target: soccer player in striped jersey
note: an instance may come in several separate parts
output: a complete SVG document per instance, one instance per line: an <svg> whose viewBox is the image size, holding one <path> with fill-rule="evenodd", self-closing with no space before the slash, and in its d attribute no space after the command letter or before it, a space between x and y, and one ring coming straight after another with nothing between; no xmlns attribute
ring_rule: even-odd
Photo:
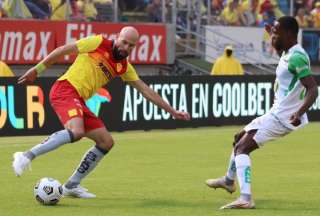
<svg viewBox="0 0 320 216"><path fill-rule="evenodd" d="M144 97L160 107L172 115L174 119L187 120L191 119L189 113L178 111L173 108L139 78L133 66L128 62L127 58L138 42L139 34L135 27L127 26L121 30L116 40L108 40L101 35L91 36L63 46L59 47L53 51L37 65L29 70L17 81L21 83L33 82L39 73L43 72L48 67L56 62L65 55L74 54L78 54L73 64L69 67L68 71L55 82L50 92L50 102L64 127L64 129L53 134L41 143L24 152L16 152L14 155L13 168L16 175L21 176L24 170L30 166L32 160L65 144L75 142L83 137L87 137L94 141L95 145L89 149L72 175L69 179L63 186L64 195L82 198L92 198L96 196L80 185L81 180L87 176L97 165L102 158L110 151L114 144L113 138L106 128L102 120L95 116L84 103L89 98L100 88L116 77L120 77L124 81L138 90Z"/></svg>

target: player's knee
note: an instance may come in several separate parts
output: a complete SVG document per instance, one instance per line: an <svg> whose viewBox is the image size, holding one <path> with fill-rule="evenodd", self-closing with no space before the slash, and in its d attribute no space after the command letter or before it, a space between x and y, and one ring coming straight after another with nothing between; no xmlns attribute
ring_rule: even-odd
<svg viewBox="0 0 320 216"><path fill-rule="evenodd" d="M73 135L73 141L77 141L81 139L81 138L85 136L85 130L81 128L74 128L72 129L71 130L71 131Z"/></svg>
<svg viewBox="0 0 320 216"><path fill-rule="evenodd" d="M235 155L244 154L249 154L249 150L245 144L240 142L240 143L238 142L235 146L234 151Z"/></svg>
<svg viewBox="0 0 320 216"><path fill-rule="evenodd" d="M112 137L110 138L107 140L106 140L104 144L107 149L109 150L113 147L115 143Z"/></svg>
<svg viewBox="0 0 320 216"><path fill-rule="evenodd" d="M114 141L112 137L107 137L109 138L105 138L98 141L100 142L97 142L97 145L101 148L105 150L109 150L107 151L111 150L114 145Z"/></svg>

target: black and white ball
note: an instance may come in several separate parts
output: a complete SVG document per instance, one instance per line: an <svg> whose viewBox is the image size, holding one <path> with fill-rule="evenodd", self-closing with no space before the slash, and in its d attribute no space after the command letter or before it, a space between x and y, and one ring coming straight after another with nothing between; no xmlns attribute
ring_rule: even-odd
<svg viewBox="0 0 320 216"><path fill-rule="evenodd" d="M40 179L36 184L34 188L34 195L37 201L42 204L45 205L54 205L58 203L62 196L62 193L63 191L61 183L59 181L52 178L45 177L45 178Z"/></svg>

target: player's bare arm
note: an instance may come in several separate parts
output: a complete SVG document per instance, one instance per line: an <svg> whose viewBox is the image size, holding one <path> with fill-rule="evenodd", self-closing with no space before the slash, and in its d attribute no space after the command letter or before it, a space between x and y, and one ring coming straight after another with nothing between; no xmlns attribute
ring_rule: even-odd
<svg viewBox="0 0 320 216"><path fill-rule="evenodd" d="M75 43L70 43L72 44L67 44L59 47L54 50L40 62L35 66L30 69L23 75L18 79L18 83L21 84L32 82L36 79L36 78L39 72L40 73L39 69L43 71L46 67L47 68L58 61L62 56L72 54L76 54L78 53L78 49Z"/></svg>
<svg viewBox="0 0 320 216"><path fill-rule="evenodd" d="M175 119L184 120L190 120L190 116L189 113L185 112L178 111L176 110L172 107L165 101L154 91L141 80L136 80L138 81L132 81L126 82L130 85L138 90L144 97L163 109L171 114Z"/></svg>
<svg viewBox="0 0 320 216"><path fill-rule="evenodd" d="M292 125L297 126L300 124L300 117L310 108L317 98L318 94L318 91L316 82L313 76L308 76L301 79L299 80L306 89L306 93L305 97L304 102L297 112L293 114L290 118L291 122Z"/></svg>

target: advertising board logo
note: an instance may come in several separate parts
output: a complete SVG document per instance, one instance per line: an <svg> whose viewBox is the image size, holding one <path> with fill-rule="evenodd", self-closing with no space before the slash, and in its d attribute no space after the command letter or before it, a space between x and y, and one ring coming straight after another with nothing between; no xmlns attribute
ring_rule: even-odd
<svg viewBox="0 0 320 216"><path fill-rule="evenodd" d="M100 108L101 110L101 105L102 103L111 102L112 98L112 97L108 90L104 89L105 88L101 88L96 92L98 93L94 94L90 99L89 98L86 102L87 107L89 108L91 112L92 112L97 116L99 116Z"/></svg>

